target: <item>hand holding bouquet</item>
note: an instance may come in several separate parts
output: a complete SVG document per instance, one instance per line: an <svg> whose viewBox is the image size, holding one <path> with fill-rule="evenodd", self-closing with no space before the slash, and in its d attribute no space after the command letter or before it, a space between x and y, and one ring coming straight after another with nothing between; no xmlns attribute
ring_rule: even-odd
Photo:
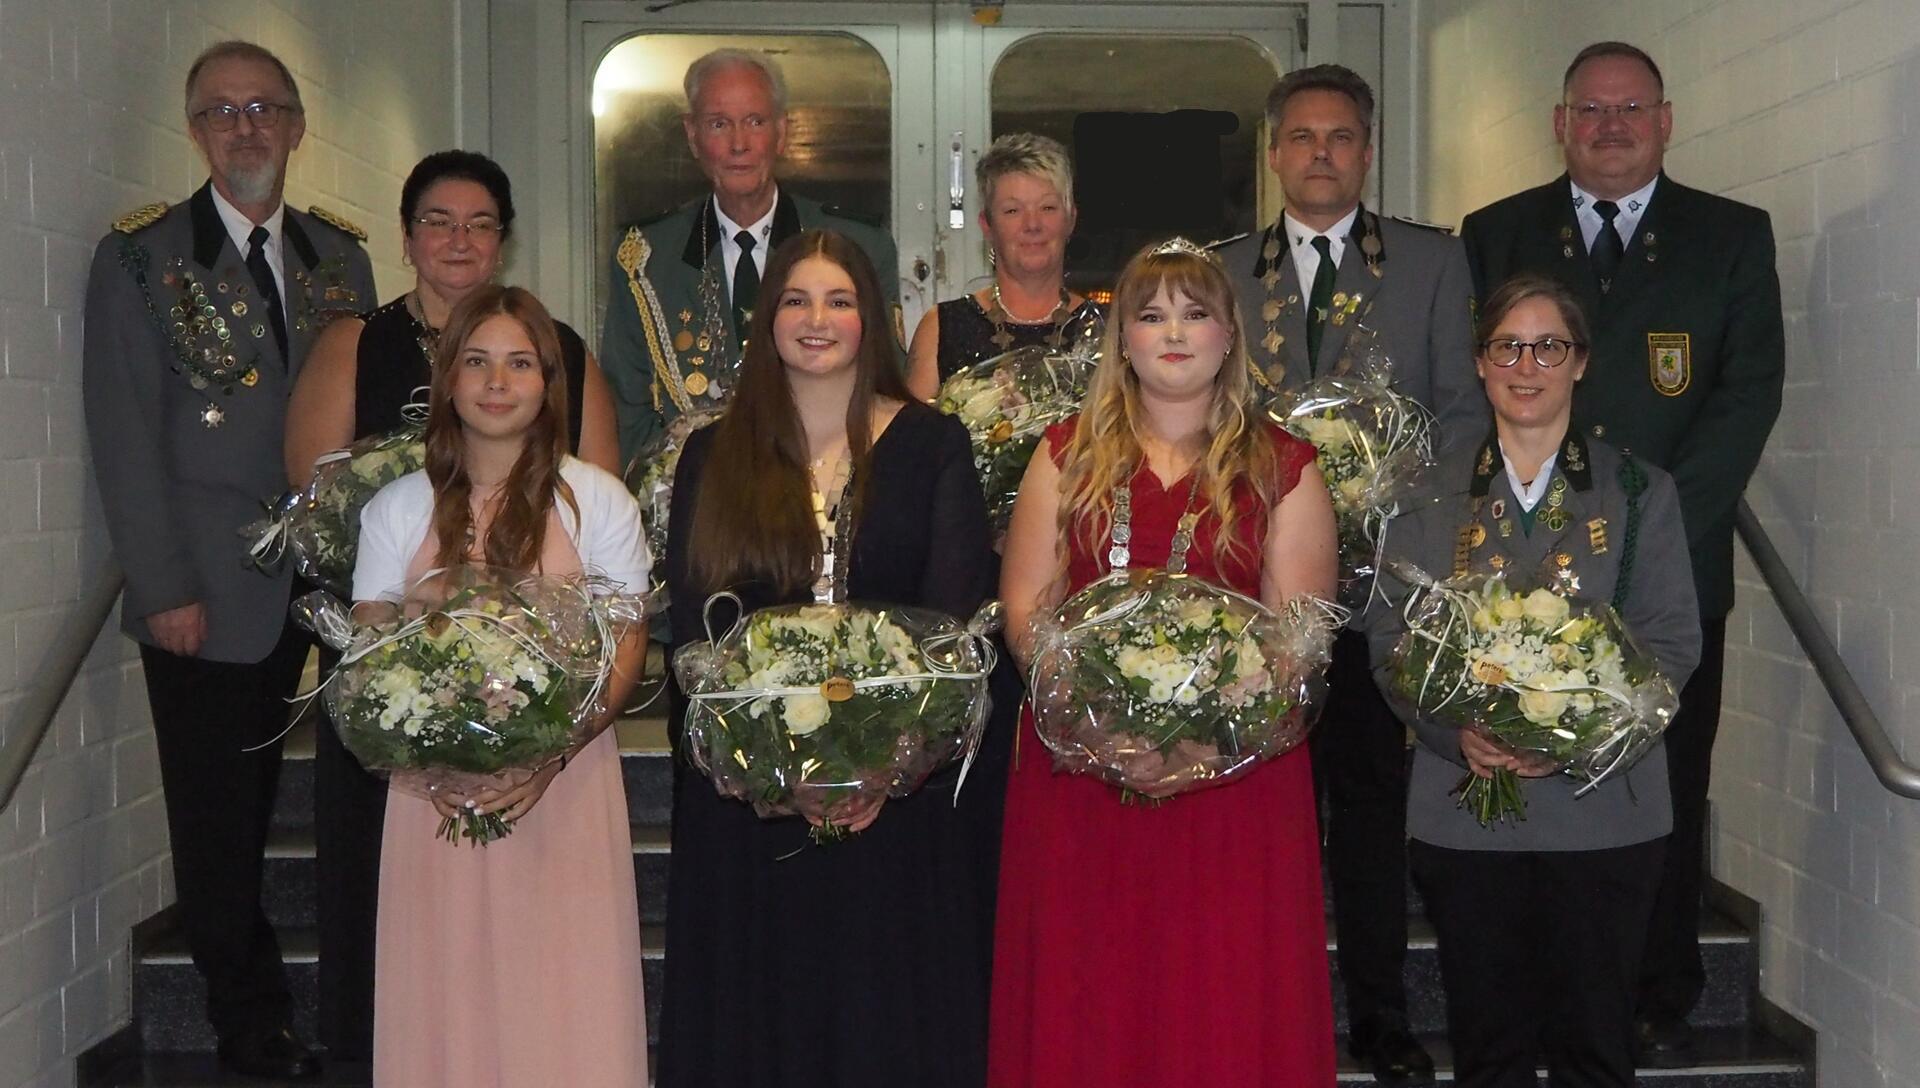
<svg viewBox="0 0 1920 1088"><path fill-rule="evenodd" d="M1085 346L1072 351L1053 351L1037 346L1014 350L958 371L944 382L935 401L940 411L957 417L967 427L972 443L976 468L995 528L1005 530L1022 477L1046 427L1077 413L1098 355Z"/></svg>
<svg viewBox="0 0 1920 1088"><path fill-rule="evenodd" d="M663 432L638 451L626 469L625 478L629 491L635 496L640 506L642 523L657 578L664 575L673 484L679 461L687 439L692 433L718 420L723 413L723 409L707 409L680 415L667 425Z"/></svg>
<svg viewBox="0 0 1920 1088"><path fill-rule="evenodd" d="M386 603L377 622L354 623L336 599L316 593L297 603L296 610L344 656L324 687L330 716L344 746L370 771L392 775L394 784L428 797L519 784L587 739L608 711L600 699L617 645L629 625L644 621L643 601L594 593L591 580L509 574L480 567L459 567L430 574L411 586L402 601ZM441 823L441 836L482 845L511 832L511 823L497 815L469 813Z"/></svg>
<svg viewBox="0 0 1920 1088"><path fill-rule="evenodd" d="M1464 577L1437 584L1410 572L1415 589L1405 608L1408 629L1392 653L1393 694L1422 713L1476 731L1513 753L1538 755L1584 783L1581 793L1636 762L1664 731L1679 703L1674 689L1609 605L1565 597L1545 587L1517 594L1500 574ZM1501 767L1488 779L1470 773L1457 788L1461 802L1483 825L1525 819L1525 799L1520 777Z"/></svg>
<svg viewBox="0 0 1920 1088"><path fill-rule="evenodd" d="M1231 781L1300 743L1310 726L1309 706L1322 694L1336 612L1311 601L1297 602L1277 614L1251 598L1187 575L1123 570L1086 586L1036 631L1030 688L1037 730L1059 770L1093 775L1130 793L1159 798Z"/></svg>
<svg viewBox="0 0 1920 1088"><path fill-rule="evenodd" d="M254 542L249 551L258 563L276 564L282 555L290 552L299 573L341 599L350 596L363 508L382 487L425 466L425 446L419 426L407 426L388 434L369 437L317 458L313 478L304 490L291 493L277 503L266 520L248 526L242 533Z"/></svg>
<svg viewBox="0 0 1920 1088"><path fill-rule="evenodd" d="M1433 465L1433 416L1423 405L1391 388L1392 363L1372 336L1356 337L1356 350L1331 373L1278 397L1270 410L1273 420L1315 447L1317 464L1330 492L1337 520L1340 557L1342 602L1356 609L1364 606L1372 590L1382 526L1417 481L1422 470Z"/></svg>
<svg viewBox="0 0 1920 1088"><path fill-rule="evenodd" d="M720 637L684 646L674 655L674 670L690 700L685 741L697 765L712 777L717 792L750 803L762 817L800 814L815 824L815 841L829 841L887 795L904 796L918 788L935 769L964 756L970 760L987 714L987 677L994 664L989 617L966 629L950 618L925 610L835 603L786 606L753 612Z"/></svg>

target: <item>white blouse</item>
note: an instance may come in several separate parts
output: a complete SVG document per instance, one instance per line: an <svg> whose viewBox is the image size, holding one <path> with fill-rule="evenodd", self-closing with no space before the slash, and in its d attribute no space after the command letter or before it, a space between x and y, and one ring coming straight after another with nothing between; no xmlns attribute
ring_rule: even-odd
<svg viewBox="0 0 1920 1088"><path fill-rule="evenodd" d="M561 463L560 476L571 488L580 511L577 520L566 502L555 503L561 522L579 555L583 571L623 584L625 592L640 594L647 589L652 560L643 535L638 504L618 478L600 468L569 456ZM354 600L374 600L404 591L408 566L430 532L434 499L427 473L421 469L384 486L363 509L353 584Z"/></svg>

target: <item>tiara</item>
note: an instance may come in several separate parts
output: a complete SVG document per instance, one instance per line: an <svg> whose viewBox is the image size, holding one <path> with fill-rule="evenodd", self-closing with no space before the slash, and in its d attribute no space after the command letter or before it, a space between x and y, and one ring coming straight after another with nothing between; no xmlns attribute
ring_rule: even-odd
<svg viewBox="0 0 1920 1088"><path fill-rule="evenodd" d="M1175 236L1160 244L1151 251L1151 256L1168 256L1177 254L1191 256L1212 262L1216 261L1215 255L1205 248L1182 236Z"/></svg>

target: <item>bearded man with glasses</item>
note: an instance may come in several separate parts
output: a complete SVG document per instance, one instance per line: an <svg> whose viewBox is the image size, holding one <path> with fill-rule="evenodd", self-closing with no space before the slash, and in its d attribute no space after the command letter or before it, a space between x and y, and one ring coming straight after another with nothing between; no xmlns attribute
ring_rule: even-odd
<svg viewBox="0 0 1920 1088"><path fill-rule="evenodd" d="M1552 125L1565 154L1566 173L1548 184L1515 195L1469 215L1462 231L1479 293L1523 271L1549 274L1572 290L1592 324L1591 366L1575 395L1574 417L1589 433L1668 471L1675 482L1685 523L1704 636L1701 662L1682 694L1680 711L1666 734L1674 826L1643 957L1636 1027L1641 1061L1661 1067L1690 1064L1693 1052L1687 1018L1705 984L1698 942L1709 771L1720 711L1726 620L1733 602L1732 551L1734 513L1780 409L1784 376L1784 332L1773 235L1766 211L1680 185L1661 171L1674 120L1658 66L1646 53L1624 42L1600 42L1581 51L1567 68Z"/></svg>
<svg viewBox="0 0 1920 1088"><path fill-rule="evenodd" d="M330 315L364 310L373 300L373 276L356 227L317 208L298 213L281 201L287 161L306 131L298 88L285 64L257 44L232 40L212 45L193 63L186 80L186 124L209 167L210 179L183 205L150 204L122 218L96 249L86 296L83 399L92 460L116 557L126 573L122 629L140 644L167 809L177 899L176 922L207 985L207 1007L224 1065L244 1074L282 1079L313 1075L319 1062L290 1026L291 1007L278 944L261 906L263 855L292 695L311 645L288 620L292 573L251 570L240 530L288 486L280 450L288 395L310 344Z"/></svg>

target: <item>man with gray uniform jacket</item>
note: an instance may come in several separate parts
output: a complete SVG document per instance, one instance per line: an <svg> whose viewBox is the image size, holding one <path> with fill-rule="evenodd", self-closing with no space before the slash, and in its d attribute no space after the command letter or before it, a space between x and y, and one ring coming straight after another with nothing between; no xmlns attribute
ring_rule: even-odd
<svg viewBox="0 0 1920 1088"><path fill-rule="evenodd" d="M1294 389L1328 372L1369 333L1394 363L1394 387L1436 412L1440 439L1470 440L1485 433L1486 403L1472 366L1470 276L1462 244L1437 229L1380 216L1360 203L1372 157L1373 94L1364 80L1343 66L1322 65L1291 72L1268 95L1269 165L1281 181L1287 207L1276 223L1218 248L1235 286L1258 386L1270 391ZM1328 702L1312 740L1338 936L1337 960L1349 1014L1349 1048L1386 1086L1432 1083L1433 1062L1408 1029L1403 971L1407 938L1405 838L1406 733L1372 683L1365 638L1351 630L1335 639Z"/></svg>
<svg viewBox="0 0 1920 1088"><path fill-rule="evenodd" d="M313 1075L318 1060L291 1029L291 1006L277 942L260 904L263 856L289 707L310 643L287 619L292 574L250 570L240 530L287 487L281 451L287 397L308 347L329 315L366 309L376 298L359 228L318 209L300 213L282 203L286 163L305 133L296 81L281 60L251 42L213 44L193 63L186 81L187 129L209 164L210 180L183 205L151 204L122 218L96 249L86 297L83 399L93 464L116 556L126 575L122 630L139 642L158 749L174 865L178 922L207 985L207 1006L224 1064L243 1074L281 1078Z"/></svg>

